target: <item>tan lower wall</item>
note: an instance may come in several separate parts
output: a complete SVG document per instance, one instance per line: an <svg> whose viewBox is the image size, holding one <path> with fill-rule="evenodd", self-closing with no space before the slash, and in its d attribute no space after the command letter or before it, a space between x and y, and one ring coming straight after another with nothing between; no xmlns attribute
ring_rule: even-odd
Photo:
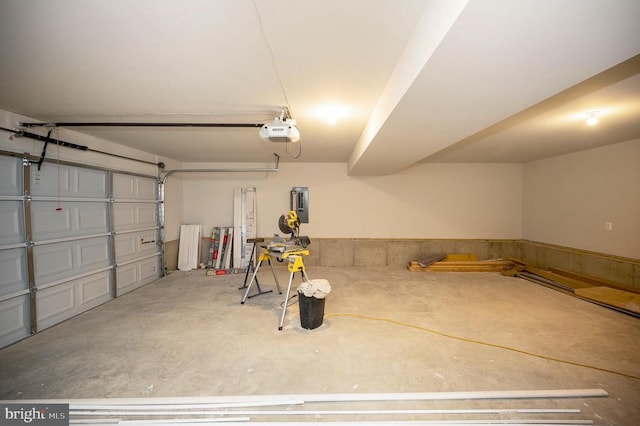
<svg viewBox="0 0 640 426"><path fill-rule="evenodd" d="M419 260L433 254L460 253L474 253L481 259L491 259L507 257L519 257L518 244L515 240L445 239L332 239L315 239L309 247L311 253L305 263L310 266L386 266L403 267L413 260Z"/></svg>
<svg viewBox="0 0 640 426"><path fill-rule="evenodd" d="M179 240L172 240L164 243L164 253L165 271L173 271L177 270L178 266L178 258L179 244Z"/></svg>
<svg viewBox="0 0 640 426"><path fill-rule="evenodd" d="M410 260L418 260L429 255L441 253L474 253L481 259L491 259L509 257L521 257L519 242L515 240L445 239L416 240L408 239L358 239L324 238L322 239L313 239L309 248L310 254L305 260L305 265L312 266L396 266L401 267L406 266ZM168 271L177 269L178 248L179 244L178 240L165 242L165 266ZM203 238L201 242L201 263L206 264L206 260L209 250L209 239Z"/></svg>
<svg viewBox="0 0 640 426"><path fill-rule="evenodd" d="M375 239L321 238L313 239L309 248L310 254L305 260L305 266L368 267L390 266L397 267L404 267L412 260L419 260L433 254L460 253L474 253L481 259L518 258L538 267L543 268L555 267L602 278L640 289L640 260L619 257L598 253L524 240L456 239ZM177 270L178 240L165 243L165 266L167 270ZM202 263L206 263L209 239L201 239ZM274 265L284 266L281 262Z"/></svg>
<svg viewBox="0 0 640 426"><path fill-rule="evenodd" d="M640 289L640 259L633 259L565 247L532 241L524 240L520 242L522 253L522 260L541 268L547 268L554 267L597 277Z"/></svg>

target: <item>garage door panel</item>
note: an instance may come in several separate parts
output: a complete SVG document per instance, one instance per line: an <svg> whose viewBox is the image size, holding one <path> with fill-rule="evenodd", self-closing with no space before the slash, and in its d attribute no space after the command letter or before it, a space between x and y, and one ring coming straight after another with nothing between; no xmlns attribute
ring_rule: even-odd
<svg viewBox="0 0 640 426"><path fill-rule="evenodd" d="M95 240L90 240L84 241L78 245L78 251L80 270L97 269L110 264L109 257L109 252L108 241L104 239L99 239Z"/></svg>
<svg viewBox="0 0 640 426"><path fill-rule="evenodd" d="M78 232L84 233L95 233L105 231L108 229L108 225L107 204L101 204L85 203L78 206L77 212L78 216L77 226Z"/></svg>
<svg viewBox="0 0 640 426"><path fill-rule="evenodd" d="M117 291L117 296L120 296L155 280L159 278L159 271L160 259L157 255L156 256L133 263L122 266L118 266L116 273L118 286Z"/></svg>
<svg viewBox="0 0 640 426"><path fill-rule="evenodd" d="M108 229L107 203L77 202L68 202L32 201L31 206L33 239L39 241L61 238L72 236L106 233ZM56 210L59 205L63 210Z"/></svg>
<svg viewBox="0 0 640 426"><path fill-rule="evenodd" d="M37 301L36 305L37 319L39 329L46 328L71 316L71 313L76 310L76 306L74 292L74 282L69 282L42 290L37 293Z"/></svg>
<svg viewBox="0 0 640 426"><path fill-rule="evenodd" d="M36 286L96 270L110 265L108 244L108 236L76 241L70 241L34 246L34 267Z"/></svg>
<svg viewBox="0 0 640 426"><path fill-rule="evenodd" d="M34 272L35 280L38 285L74 275L73 248L72 243L68 242L34 247Z"/></svg>
<svg viewBox="0 0 640 426"><path fill-rule="evenodd" d="M97 197L99 198L106 197L108 192L108 177L107 172L88 169L77 168L79 169L75 169L76 173L76 177L72 180L74 184L73 188L72 188L74 196L91 197Z"/></svg>
<svg viewBox="0 0 640 426"><path fill-rule="evenodd" d="M24 242L24 231L22 207L23 205L21 201L0 201L0 246L5 245L9 245Z"/></svg>
<svg viewBox="0 0 640 426"><path fill-rule="evenodd" d="M138 186L138 199L151 200L157 200L157 183L155 179L143 178L137 178Z"/></svg>
<svg viewBox="0 0 640 426"><path fill-rule="evenodd" d="M141 200L157 200L157 182L155 179L123 174L114 174L113 179L113 197L116 199Z"/></svg>
<svg viewBox="0 0 640 426"><path fill-rule="evenodd" d="M0 156L0 195L6 196L19 195L23 195L22 184L22 159L14 157Z"/></svg>
<svg viewBox="0 0 640 426"><path fill-rule="evenodd" d="M85 168L63 165L46 164L39 172L35 166L30 168L32 186L31 191L31 196L50 196L55 195L63 198L68 197L97 198L107 198L107 184L108 180L106 172L102 171Z"/></svg>
<svg viewBox="0 0 640 426"><path fill-rule="evenodd" d="M0 250L0 274L0 297L24 290L28 289L28 284L26 276L26 248L16 248L14 249Z"/></svg>
<svg viewBox="0 0 640 426"><path fill-rule="evenodd" d="M47 202L31 202L32 226L32 231L34 240L44 240L58 238L71 235L72 230L72 217L72 207L61 202L62 210L56 211L57 203Z"/></svg>
<svg viewBox="0 0 640 426"><path fill-rule="evenodd" d="M114 225L116 231L127 230L131 230L158 226L157 225L157 220L156 205L153 203L115 203L113 207L114 213Z"/></svg>
<svg viewBox="0 0 640 426"><path fill-rule="evenodd" d="M146 283L154 280L159 278L159 257L152 257L154 258L145 259L139 263L140 271L140 279Z"/></svg>
<svg viewBox="0 0 640 426"><path fill-rule="evenodd" d="M79 283L80 299L81 304L85 306L97 301L102 302L110 299L110 288L109 281L105 279L105 275L99 274L88 279L87 279Z"/></svg>
<svg viewBox="0 0 640 426"><path fill-rule="evenodd" d="M155 230L143 231L145 232L138 233L138 243L139 251L138 251L141 256L145 256L154 253L156 253L160 250L157 243L158 239L158 232Z"/></svg>
<svg viewBox="0 0 640 426"><path fill-rule="evenodd" d="M0 324L3 324L0 328L0 347L13 343L25 337L29 336L30 332L29 313L29 296L28 294L1 301L0 302Z"/></svg>
<svg viewBox="0 0 640 426"><path fill-rule="evenodd" d="M157 223L156 217L157 213L157 209L155 204L146 204L138 206L138 223L144 227L151 226L155 226Z"/></svg>
<svg viewBox="0 0 640 426"><path fill-rule="evenodd" d="M121 261L128 260L136 257L137 252L136 243L136 233L132 234L121 234L115 236L115 242L116 262Z"/></svg>
<svg viewBox="0 0 640 426"><path fill-rule="evenodd" d="M116 230L121 230L134 229L137 227L136 220L137 215L136 214L135 206L132 204L117 203L113 205L114 222L114 226Z"/></svg>
<svg viewBox="0 0 640 426"><path fill-rule="evenodd" d="M113 194L114 198L123 199L134 199L136 192L136 187L134 177L130 175L114 174L113 177Z"/></svg>
<svg viewBox="0 0 640 426"><path fill-rule="evenodd" d="M157 239L157 231L153 230L149 230L147 231L135 232L123 234L119 234L115 236L116 262L128 261L139 257L143 257L157 252L158 248L156 243Z"/></svg>
<svg viewBox="0 0 640 426"><path fill-rule="evenodd" d="M117 291L117 295L118 297L127 292L137 288L136 284L138 283L139 279L139 274L138 265L134 263L135 264L129 264L122 266L118 266L116 271Z"/></svg>
<svg viewBox="0 0 640 426"><path fill-rule="evenodd" d="M73 316L99 305L110 300L110 291L111 275L109 271L99 273L60 284L38 291L37 304L37 319L39 329L47 328Z"/></svg>

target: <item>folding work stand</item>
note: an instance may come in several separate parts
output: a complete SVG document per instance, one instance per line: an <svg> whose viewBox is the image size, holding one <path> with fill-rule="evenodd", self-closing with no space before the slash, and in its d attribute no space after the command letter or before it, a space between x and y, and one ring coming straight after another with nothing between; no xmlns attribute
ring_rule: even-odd
<svg viewBox="0 0 640 426"><path fill-rule="evenodd" d="M246 289L248 286L248 278L250 273L257 270L257 268L254 264L254 260L256 252L256 244L259 243L264 242L264 238L251 238L247 239L247 243L252 243L253 245L252 250L247 268L245 275L243 286L239 287L239 289ZM260 295L270 293L274 291L272 290L262 291L257 276L255 276L255 280L258 292L250 296L244 296L249 299ZM277 277L276 279L276 285L280 295L282 293L278 284ZM272 269L271 260L267 259Z"/></svg>
<svg viewBox="0 0 640 426"><path fill-rule="evenodd" d="M305 249L301 250L298 250L282 253L282 258L287 259L288 265L288 270L290 271L290 275L287 289L283 304L282 312L279 324L279 330L282 330L284 321L292 283L295 272L301 272L302 277L302 281L308 280L305 270L305 267L303 261L303 256L309 255L309 251Z"/></svg>
<svg viewBox="0 0 640 426"><path fill-rule="evenodd" d="M276 274L271 261L271 257L268 249L263 246L262 252L259 257L257 265L253 268L253 258L255 254L257 242L263 242L264 238L256 239L262 241L255 241L253 248L249 266L245 275L245 281L243 286L238 289L247 288L242 299L241 304L244 304L247 299L263 294L272 292L274 290L262 291L258 281L257 275L258 271L264 260L267 260L271 269L279 295L282 294ZM249 297L249 292L254 281L255 281L259 292ZM250 270L254 270L248 285L247 284L247 280Z"/></svg>
<svg viewBox="0 0 640 426"><path fill-rule="evenodd" d="M309 255L309 251L306 249L295 250L282 252L271 252L268 248L264 247L252 276L242 300L240 304L244 304L248 297L249 292L254 281L257 283L257 273L264 260L268 261L278 289L279 293L282 294L271 260L272 255L287 261L288 269L290 273L287 289L283 303L281 316L278 329L282 331L292 283L295 272L301 272L303 281L308 280L303 261L303 256Z"/></svg>

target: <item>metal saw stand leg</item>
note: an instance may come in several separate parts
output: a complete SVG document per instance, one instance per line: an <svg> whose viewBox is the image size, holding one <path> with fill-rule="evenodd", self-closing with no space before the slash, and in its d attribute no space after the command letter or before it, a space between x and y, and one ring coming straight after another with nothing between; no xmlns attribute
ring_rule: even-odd
<svg viewBox="0 0 640 426"><path fill-rule="evenodd" d="M254 265L254 261L256 250L256 243L264 241L264 238L258 238L254 239L249 239L246 241L253 244L252 251L250 257L245 275L243 286L239 287L239 290L246 289L250 272L254 271L258 268ZM256 286L258 291L256 294L247 297L248 299L264 294L271 293L273 290L262 291L259 282L257 275L255 277ZM277 282L276 283L280 294L282 293ZM271 266L271 263L269 258L269 262ZM273 266L272 269L273 272Z"/></svg>
<svg viewBox="0 0 640 426"><path fill-rule="evenodd" d="M296 254L288 256L288 269L290 273L287 289L283 304L281 316L279 324L278 330L282 331L287 308L292 283L295 272L301 272L303 281L308 280L305 269L301 254Z"/></svg>
<svg viewBox="0 0 640 426"><path fill-rule="evenodd" d="M242 286L237 289L244 289L247 287L247 283L248 277L250 272L255 270L256 269L256 265L254 265L254 260L256 249L256 245L254 241L253 245L252 250L250 257L245 275L243 286ZM260 289L259 284L256 279L256 284L258 285L258 289ZM247 240L248 243L251 240Z"/></svg>
<svg viewBox="0 0 640 426"><path fill-rule="evenodd" d="M264 249L262 254L260 255L259 260L257 265L253 271L252 277L249 283L246 288L246 290L242 299L241 304L244 304L247 299L258 295L272 292L272 290L262 292L257 279L257 274L263 261L267 260L271 269L279 294L282 294L282 292L274 270L268 250ZM258 289L258 293L252 296L248 296L252 285L255 280ZM247 274L248 277L248 271Z"/></svg>

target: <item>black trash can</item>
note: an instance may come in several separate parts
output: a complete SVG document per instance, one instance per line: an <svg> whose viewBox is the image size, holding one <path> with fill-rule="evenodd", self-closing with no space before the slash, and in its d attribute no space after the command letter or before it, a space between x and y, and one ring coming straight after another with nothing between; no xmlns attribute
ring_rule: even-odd
<svg viewBox="0 0 640 426"><path fill-rule="evenodd" d="M314 329L323 324L323 320L325 303L325 298L320 299L313 297L306 296L300 291L298 295L301 327L310 330Z"/></svg>

